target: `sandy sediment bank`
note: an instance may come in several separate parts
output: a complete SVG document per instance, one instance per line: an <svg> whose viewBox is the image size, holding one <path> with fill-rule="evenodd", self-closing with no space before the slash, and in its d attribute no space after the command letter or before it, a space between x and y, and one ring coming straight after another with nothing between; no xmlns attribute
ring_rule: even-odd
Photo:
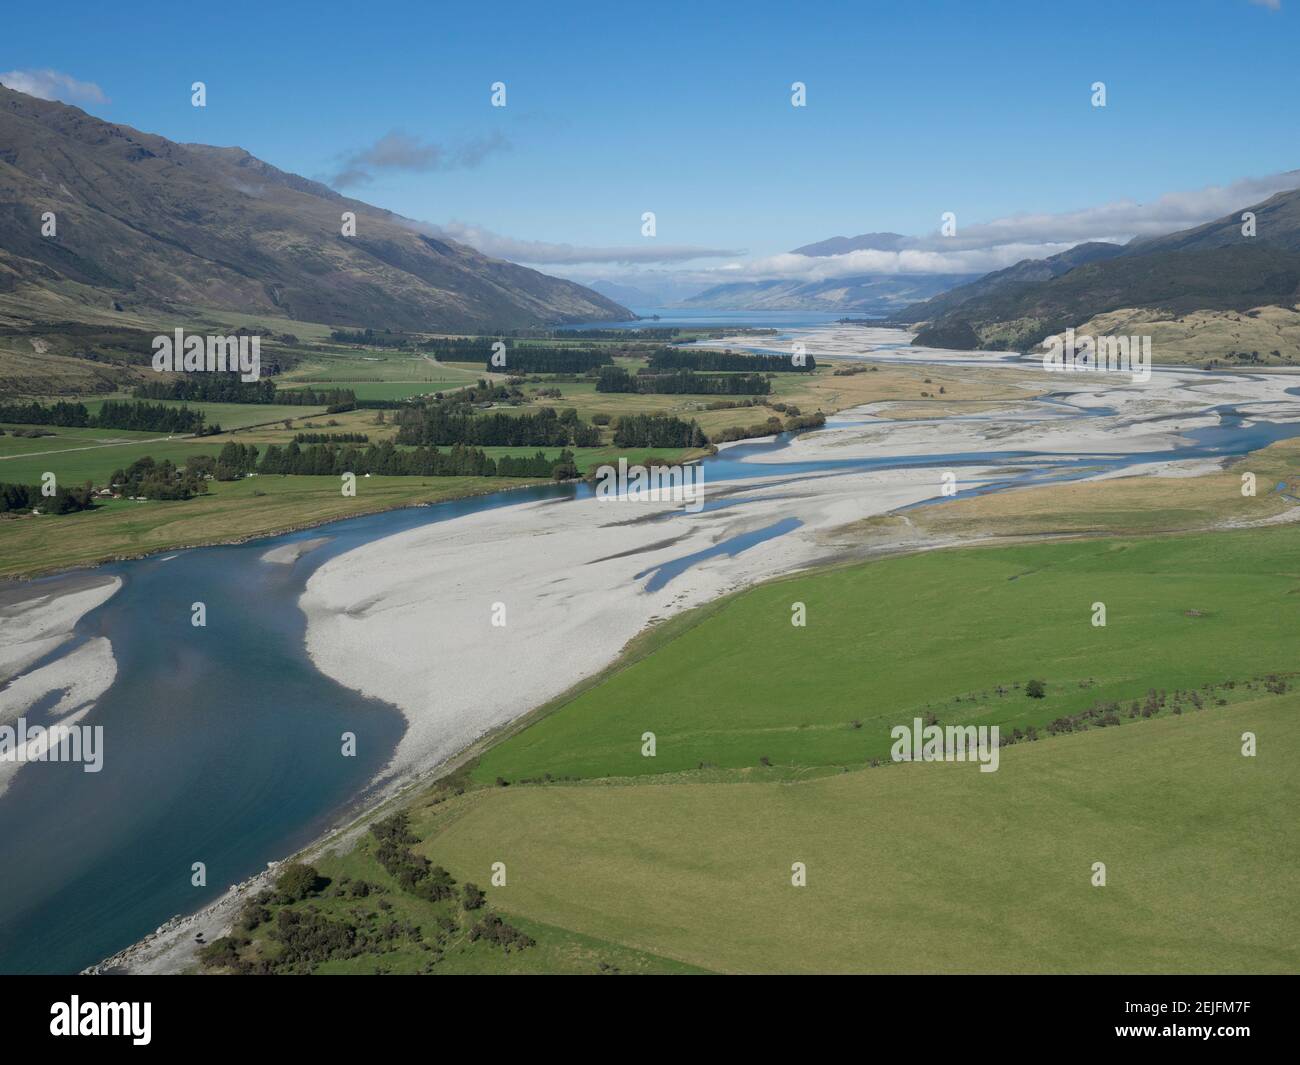
<svg viewBox="0 0 1300 1065"><path fill-rule="evenodd" d="M74 644L74 629L80 618L109 599L122 586L119 578L100 575L76 574L62 579L34 585L8 585L0 596L0 622L6 637L0 648L0 726L11 725L33 707L39 707L46 723L71 726L81 721L116 677L116 664L109 639L97 637ZM8 787L16 773L27 763L17 757L0 760L0 797ZM39 752L40 744L28 744L25 757L34 758ZM69 644L67 652L39 665L35 664Z"/></svg>
<svg viewBox="0 0 1300 1065"><path fill-rule="evenodd" d="M603 668L647 624L758 581L836 558L852 547L836 540L834 529L908 505L940 497L947 456L963 491L1006 477L993 455L1023 452L1025 466L1094 455L1113 464L1101 477L1136 472L1179 477L1216 468L1216 458L1142 460L1189 444L1189 433L1219 424L1219 407L1295 417L1298 405L1284 392L1294 378L1160 371L1143 383L1118 375L1056 374L1017 367L997 370L1024 379L1028 392L1041 393L1044 379L1072 389L1056 406L1029 399L1007 411L967 418L888 420L883 403L842 412L831 427L799 436L789 446L750 457L755 477L706 486L707 509L698 514L681 513L681 504L595 500L535 503L484 512L387 537L332 559L311 576L300 604L308 617L307 648L318 668L342 684L400 707L410 725L389 770L398 776L427 770L488 731L512 720ZM934 457L921 468L785 475L764 469L779 464L824 460ZM789 518L799 526L763 542L727 547L737 537L757 536ZM657 567L684 565L688 565L659 588L650 585Z"/></svg>
<svg viewBox="0 0 1300 1065"><path fill-rule="evenodd" d="M303 555L330 541L331 537L322 536L284 544L266 551L261 557L263 561L271 563L288 565L294 563Z"/></svg>
<svg viewBox="0 0 1300 1065"><path fill-rule="evenodd" d="M75 625L80 618L109 599L121 586L120 578L103 575L78 573L36 584L12 583L0 586L0 630L5 635L0 644L0 684L7 682L71 638Z"/></svg>
<svg viewBox="0 0 1300 1065"><path fill-rule="evenodd" d="M489 511L410 531L361 547L325 564L310 578L300 604L308 617L307 648L318 668L342 684L399 706L410 724L389 770L395 777L427 771L489 730L504 725L605 667L645 625L760 580L825 561L836 554L820 534L865 517L939 495L941 489L932 470L891 470L833 475L759 477L705 487L709 509L697 514L681 513L681 504L596 500L535 503ZM801 526L728 555L729 541L762 532L792 517ZM700 555L688 568L653 590L648 588L656 568ZM963 485L982 484L992 471L966 468Z"/></svg>

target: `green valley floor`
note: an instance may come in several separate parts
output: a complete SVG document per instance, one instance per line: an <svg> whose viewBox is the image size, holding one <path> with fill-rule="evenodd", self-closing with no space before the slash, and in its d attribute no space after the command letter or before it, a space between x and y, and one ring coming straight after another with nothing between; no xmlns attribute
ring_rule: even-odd
<svg viewBox="0 0 1300 1065"><path fill-rule="evenodd" d="M940 551L815 572L762 585L654 629L598 681L538 712L449 776L385 809L405 812L409 860L426 871L407 881L373 832L334 842L311 859L322 879L310 898L276 903L240 934L242 962L280 957L287 935L276 910L316 911L375 936L385 913L404 921L392 939L306 965L315 971L890 972L1289 972L1300 966L1300 931L1295 910L1300 694L1294 688L1294 637L1300 612L1300 529L1284 526L1240 532ZM913 720L998 726L1011 739L993 773L971 763L892 763L889 729ZM344 877L375 887L363 903L338 887ZM469 909L461 898L467 882L483 889L485 906ZM419 897L439 876L452 886L434 903ZM791 625L793 603L803 603L807 626ZM1093 625L1097 602L1107 605L1106 626ZM1045 697L1026 694L1029 679L1043 681Z"/></svg>

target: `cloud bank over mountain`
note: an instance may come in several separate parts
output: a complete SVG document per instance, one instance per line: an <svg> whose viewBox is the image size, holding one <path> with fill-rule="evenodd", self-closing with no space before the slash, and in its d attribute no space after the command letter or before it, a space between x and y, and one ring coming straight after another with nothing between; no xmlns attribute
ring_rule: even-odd
<svg viewBox="0 0 1300 1065"><path fill-rule="evenodd" d="M43 100L79 104L83 103L104 104L111 102L100 86L92 82L81 81L63 72L47 69L17 69L0 73L0 85Z"/></svg>
<svg viewBox="0 0 1300 1065"><path fill-rule="evenodd" d="M1025 260L1048 259L1082 243L1101 241L1122 244L1134 238L1159 236L1208 222L1240 207L1300 186L1300 172L1296 170L1166 194L1149 203L1125 200L1060 212L1027 212L981 222L957 220L955 233L947 237L937 229L924 235L868 234L858 238L834 237L794 251L748 257L743 250L694 245L657 244L652 238L639 245L604 247L516 239L464 221L429 227L431 232L442 234L491 255L544 268L557 268L576 281L600 280L663 293L735 283L779 280L818 283L847 278L928 275L977 275L1003 269ZM854 248L841 253L825 253L840 247Z"/></svg>

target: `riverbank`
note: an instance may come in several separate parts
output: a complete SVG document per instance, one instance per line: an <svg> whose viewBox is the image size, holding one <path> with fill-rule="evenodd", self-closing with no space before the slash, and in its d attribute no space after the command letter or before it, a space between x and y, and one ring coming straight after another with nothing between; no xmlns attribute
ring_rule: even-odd
<svg viewBox="0 0 1300 1065"><path fill-rule="evenodd" d="M167 502L105 501L90 511L56 517L27 515L0 517L0 578L24 578L143 557L162 551L230 544L312 528L335 520L543 483L537 479L373 477L358 480L356 497L343 497L336 478L268 475L227 482L208 481L208 493L189 500ZM836 375L828 365L811 374L779 374L770 399L784 410L792 404L806 414L819 410L829 415L874 400L920 399L946 388L946 399L958 403L1014 401L1041 386L1009 374L998 377L983 374L978 368L903 366L884 361L863 374ZM563 398L534 396L518 410L524 413L575 408L583 419L639 413L664 413L698 422L708 435L765 421L775 410L743 404L715 410L705 396L596 394L589 383L566 385ZM241 431L235 440L260 446L288 443L293 431L268 433ZM607 445L596 449L578 449L579 469L614 459L620 450ZM93 470L58 465L58 452L48 460L60 483L83 483ZM339 429L377 434L371 425L343 414ZM673 450L671 462L688 461L705 453ZM652 451L629 448L629 461L640 461ZM886 330L891 340L904 342L911 334ZM509 449L489 448L496 455Z"/></svg>
<svg viewBox="0 0 1300 1065"><path fill-rule="evenodd" d="M426 773L451 754L600 670L645 626L767 578L866 554L866 546L837 531L952 494L970 496L992 485L1126 476L1190 477L1219 470L1227 436L1223 412L1228 407L1246 417L1300 411L1285 391L1290 379L1166 371L1143 383L1068 374L1068 384L1084 388L1048 402L1030 399L994 413L893 422L884 403L843 412L825 430L798 435L783 448L726 448L708 471L738 453L752 475L706 486L706 506L697 515L681 511L681 504L592 499L536 503L471 515L451 525L420 528L370 543L327 562L311 577L300 605L308 618L307 649L318 668L341 684L399 707L410 724L388 773L397 780ZM871 553L981 540L978 528L961 539L926 540L907 528L893 538L887 527L871 540ZM988 371L1014 375L1028 392L1041 393L1043 380L1062 377L1017 367ZM916 468L870 468L886 461L915 461Z"/></svg>
<svg viewBox="0 0 1300 1065"><path fill-rule="evenodd" d="M1128 476L1129 483L1174 478L1185 484L1249 447L1255 436L1232 436L1223 455L1194 446L1197 434L1220 428L1224 418L1209 408L1236 405L1274 417L1298 413L1294 399L1260 391L1244 375L1192 376L1184 383L1171 380L1149 391L1110 387L1041 401L1042 381L1022 381L1027 399L1007 409L965 417L891 421L887 408L861 408L836 418L828 429L771 445L737 444L704 465L732 479L708 482L701 513L680 513L680 505L557 499L479 512L372 541L327 561L310 580L302 597L308 650L321 671L352 690L378 696L402 709L409 728L382 777L388 797L471 750L608 666L633 638L718 597L774 576L827 563L991 539L997 532L977 525L954 534L857 536L859 523L944 497L942 476L951 464L959 493L1069 477L1085 483ZM1078 376L1052 380L1071 387L1083 383ZM1020 382L1024 368L999 368ZM1237 432L1255 433L1255 423L1247 418ZM1012 500L1005 492L980 498Z"/></svg>
<svg viewBox="0 0 1300 1065"><path fill-rule="evenodd" d="M530 724L564 707L583 690L590 689L636 664L726 608L737 597L726 596L676 616L670 622L649 627L627 646L616 660L594 676L529 714L486 736L421 779L413 781L399 791L391 791L382 802L373 805L348 822L339 825L300 852L285 859L316 863L329 855L345 853L374 820L394 810L403 808L437 781L453 776L465 765L519 733ZM245 901L272 882L276 870L269 869L232 888L220 901L196 913L171 919L150 936L86 971L96 973L150 974L196 971L201 944L194 935L201 931L205 943L228 933ZM837 568L829 566L808 572L812 580ZM1022 542L1041 542L1054 536L1025 537ZM420 808L427 816L428 804L420 803Z"/></svg>
<svg viewBox="0 0 1300 1065"><path fill-rule="evenodd" d="M343 519L473 497L549 483L535 479L451 477L446 478L374 477L359 480L356 497L343 497L336 479L325 477L266 477L212 483L210 494L183 501L139 503L115 500L108 513L88 512L59 516L27 516L0 520L0 580L22 580L192 548L231 545L310 529Z"/></svg>

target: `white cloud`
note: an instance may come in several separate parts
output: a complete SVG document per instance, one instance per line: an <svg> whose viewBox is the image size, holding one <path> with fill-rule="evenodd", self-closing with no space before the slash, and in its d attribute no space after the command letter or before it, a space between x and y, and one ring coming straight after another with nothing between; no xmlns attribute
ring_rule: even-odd
<svg viewBox="0 0 1300 1065"><path fill-rule="evenodd" d="M912 248L901 251L864 250L836 256L811 257L788 253L722 265L717 272L731 275L730 280L784 278L811 281L866 274L957 274L984 273L1006 267L1027 258L1042 258L1068 249L1074 242L1048 244L1022 242L946 252L921 248Z"/></svg>
<svg viewBox="0 0 1300 1065"><path fill-rule="evenodd" d="M521 240L497 234L472 224L453 221L443 225L417 223L416 228L431 235L444 237L470 246L489 256L530 264L568 265L583 263L617 263L621 264L683 262L701 258L734 257L744 253L735 249L718 249L689 245L662 244L653 239L647 239L644 244L625 246L587 246L539 241Z"/></svg>
<svg viewBox="0 0 1300 1065"><path fill-rule="evenodd" d="M914 243L918 246L939 250L988 247L1016 242L1077 243L1098 240L1125 240L1140 236L1156 236L1200 225L1266 199L1280 191L1300 188L1300 171L1291 171L1259 178L1245 178L1228 184L1166 194L1148 205L1129 200L1058 213L1029 213L963 226L960 218L956 236L943 238L936 232Z"/></svg>
<svg viewBox="0 0 1300 1065"><path fill-rule="evenodd" d="M94 82L82 82L64 73L51 69L34 70L13 70L0 73L0 83L11 89L45 100L56 100L68 103L83 102L105 104L110 102L103 90Z"/></svg>
<svg viewBox="0 0 1300 1065"><path fill-rule="evenodd" d="M622 281L662 289L668 280L640 270L655 264L673 264L673 281L694 283L702 287L726 282L778 279L817 281L867 274L983 274L1028 259L1046 258L1088 241L1126 242L1134 237L1157 236L1203 224L1260 202L1281 191L1300 187L1300 170L1257 178L1246 178L1227 184L1167 194L1146 205L1127 200L1064 212L1025 213L982 223L959 224L956 236L946 238L936 233L904 240L901 250L861 250L835 256L804 256L789 252L747 259L743 251L692 245L669 245L650 240L631 246L599 247L514 239L469 223L453 221L443 225L411 223L419 231L467 244L488 255L547 268L556 267L567 277ZM701 259L728 259L717 265L681 266Z"/></svg>
<svg viewBox="0 0 1300 1065"><path fill-rule="evenodd" d="M1291 171L1259 178L1246 178L1227 184L1167 194L1149 204L1124 201L1059 213L1027 213L964 226L959 217L957 234L947 238L936 232L920 238L910 238L900 251L863 250L830 257L809 257L788 253L725 264L709 272L738 279L796 278L811 281L862 274L985 273L1028 259L1045 258L1087 241L1125 243L1132 238L1158 236L1204 224L1265 200L1279 192L1300 187L1300 171Z"/></svg>

